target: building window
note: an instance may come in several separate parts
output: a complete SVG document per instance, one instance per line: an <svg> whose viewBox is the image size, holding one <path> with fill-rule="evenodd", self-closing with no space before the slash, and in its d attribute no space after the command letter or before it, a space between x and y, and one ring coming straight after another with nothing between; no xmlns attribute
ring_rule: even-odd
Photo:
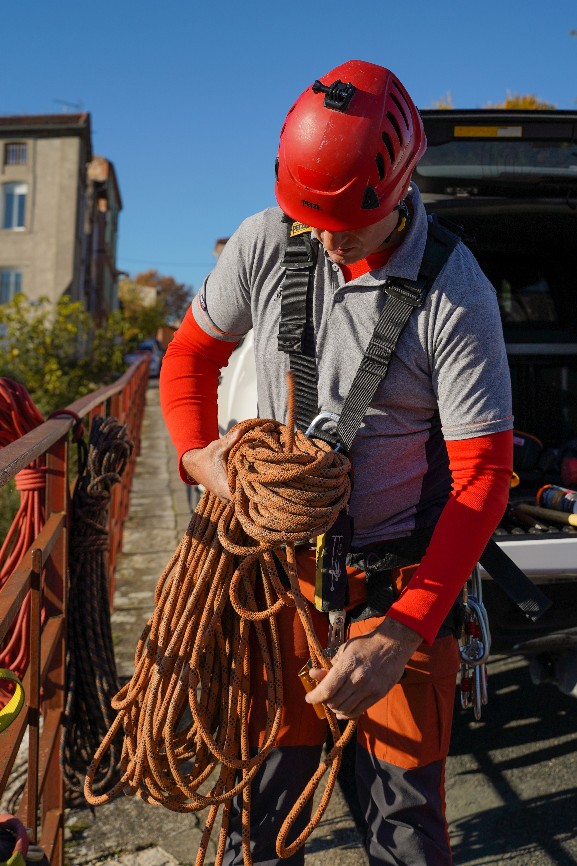
<svg viewBox="0 0 577 866"><path fill-rule="evenodd" d="M11 142L5 144L4 159L4 165L25 165L27 161L27 144L24 142Z"/></svg>
<svg viewBox="0 0 577 866"><path fill-rule="evenodd" d="M2 227L5 229L25 229L25 217L27 188L27 184L23 183L9 183L4 185L3 190L3 214Z"/></svg>
<svg viewBox="0 0 577 866"><path fill-rule="evenodd" d="M20 271L14 268L2 268L0 271L0 305L8 303L14 296L22 291L22 275Z"/></svg>

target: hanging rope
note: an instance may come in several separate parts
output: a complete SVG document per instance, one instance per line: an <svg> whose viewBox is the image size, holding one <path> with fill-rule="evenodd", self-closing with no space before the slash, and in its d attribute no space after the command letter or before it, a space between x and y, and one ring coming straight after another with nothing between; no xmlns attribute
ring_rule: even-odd
<svg viewBox="0 0 577 866"><path fill-rule="evenodd" d="M87 455L79 471L72 499L69 551L70 567L70 583L68 609L67 691L61 754L61 761L68 805L84 805L83 788L86 766L98 745L115 719L110 703L119 688L111 630L107 560L109 544L108 518L113 487L120 481L133 448L125 428L114 418L95 417L92 422ZM106 760L100 765L98 778L94 780L94 789L98 792L114 784L119 776L122 739L112 739Z"/></svg>
<svg viewBox="0 0 577 866"><path fill-rule="evenodd" d="M41 456L15 475L15 486L20 495L20 504L0 550L0 587L1 589L20 562L45 523L44 493L45 489L45 458ZM24 386L7 378L0 377L0 448L17 440L45 421ZM22 678L28 665L30 641L30 594L27 594L17 615L0 648L0 667L11 670ZM1 690L0 703L6 703L7 690ZM42 622L45 617L42 611Z"/></svg>
<svg viewBox="0 0 577 866"><path fill-rule="evenodd" d="M85 785L86 800L96 806L123 792L182 813L210 807L195 866L203 864L218 812L223 809L215 864L222 864L233 796L242 793L243 855L246 866L250 866L250 783L274 745L281 721L283 694L280 648L276 616L283 606L296 606L315 666L330 668L313 628L309 611L298 585L294 546L328 530L347 501L350 493L349 460L324 442L310 440L294 428L294 402L291 391L287 426L268 419L241 422L242 437L228 455L228 481L233 500L228 504L208 492L203 495L185 535L157 583L155 609L137 646L134 675L112 702L118 714L90 764ZM335 744L295 804L280 830L276 845L279 856L288 857L298 850L321 820L336 781L344 747L356 725L350 721L342 735L332 711L325 709ZM264 664L267 719L262 745L256 755L249 753L250 633L256 636ZM102 760L123 725L122 778L106 793L97 795L93 785ZM292 827L328 770L328 782L313 817L296 840L286 843ZM279 561L290 585L278 572ZM256 603L263 594L265 608Z"/></svg>

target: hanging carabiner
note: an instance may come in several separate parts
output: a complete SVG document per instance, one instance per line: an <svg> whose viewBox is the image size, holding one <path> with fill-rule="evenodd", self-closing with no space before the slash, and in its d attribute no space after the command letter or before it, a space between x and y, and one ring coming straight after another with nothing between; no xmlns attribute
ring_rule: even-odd
<svg viewBox="0 0 577 866"><path fill-rule="evenodd" d="M318 428L325 421L330 420L337 426L340 419L340 415L327 411L319 413L312 421L304 434L309 438L317 436L324 439L325 437ZM344 450L340 442L336 441L336 436L331 436L331 440L334 439L336 443L333 447L334 452L339 452Z"/></svg>

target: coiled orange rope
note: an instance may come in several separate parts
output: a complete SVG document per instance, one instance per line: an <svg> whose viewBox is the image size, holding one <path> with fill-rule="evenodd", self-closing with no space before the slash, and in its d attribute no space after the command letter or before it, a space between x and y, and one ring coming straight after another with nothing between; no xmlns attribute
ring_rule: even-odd
<svg viewBox="0 0 577 866"><path fill-rule="evenodd" d="M322 441L311 441L295 429L292 411L286 427L273 420L252 420L240 423L243 434L228 456L228 479L233 501L227 504L209 492L204 493L185 535L158 582L155 595L156 608L137 646L134 675L112 702L118 714L89 767L85 785L85 798L93 805L104 803L122 792L182 813L210 807L195 865L202 865L220 807L222 818L215 863L220 866L224 854L232 797L242 792L243 855L246 866L250 866L250 782L273 747L280 726L283 697L280 644L275 617L283 605L296 606L315 666L330 667L312 626L310 615L297 581L294 546L328 530L350 497L349 460ZM336 781L344 747L356 725L350 721L342 735L332 711L325 709L335 744L291 810L277 837L277 853L287 858L300 848L321 820ZM253 629L264 661L267 720L262 746L256 755L249 752L248 719L250 684L250 633ZM121 779L108 793L95 797L92 784L100 762L121 725L125 727ZM329 776L321 800L307 827L293 842L286 843L292 826L328 770ZM290 589L284 586L276 566L279 561L290 581ZM256 598L263 593L266 607L259 609Z"/></svg>
<svg viewBox="0 0 577 866"><path fill-rule="evenodd" d="M45 459L43 455L15 475L15 486L20 495L20 505L0 550L0 588L5 584L44 525L45 515L44 500L46 481ZM44 420L24 386L3 376L0 380L0 447L4 447L42 424ZM22 678L28 665L30 640L30 594L27 594L17 616L0 649L0 667L10 669ZM0 703L4 703L6 698L2 694ZM42 622L46 618L43 611Z"/></svg>

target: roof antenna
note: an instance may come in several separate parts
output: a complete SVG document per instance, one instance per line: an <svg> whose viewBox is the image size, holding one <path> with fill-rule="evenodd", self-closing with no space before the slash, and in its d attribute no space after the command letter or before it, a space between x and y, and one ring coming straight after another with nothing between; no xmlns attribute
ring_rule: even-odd
<svg viewBox="0 0 577 866"><path fill-rule="evenodd" d="M82 112L83 106L81 102L77 103L65 100L57 99L53 99L52 101L61 105L62 107L61 109L63 113L70 112L70 110L75 109L79 112Z"/></svg>

